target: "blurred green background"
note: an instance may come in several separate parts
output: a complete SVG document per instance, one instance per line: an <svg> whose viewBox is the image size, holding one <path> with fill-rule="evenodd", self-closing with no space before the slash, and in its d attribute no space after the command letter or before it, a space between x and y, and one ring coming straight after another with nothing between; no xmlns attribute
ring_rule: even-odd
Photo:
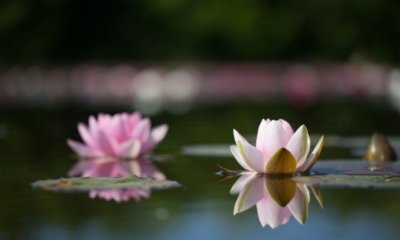
<svg viewBox="0 0 400 240"><path fill-rule="evenodd" d="M137 60L143 61L176 60L234 60L249 61L272 60L314 61L329 60L344 61L362 59L371 59L375 61L395 63L399 61L400 51L400 16L398 12L400 2L393 0L382 1L376 0L305 0L301 1L277 0L222 0L218 1L208 0L199 1L169 0L138 1L126 0L112 1L96 0L3 0L0 4L0 60L4 64L18 63L96 61L114 61Z"/></svg>

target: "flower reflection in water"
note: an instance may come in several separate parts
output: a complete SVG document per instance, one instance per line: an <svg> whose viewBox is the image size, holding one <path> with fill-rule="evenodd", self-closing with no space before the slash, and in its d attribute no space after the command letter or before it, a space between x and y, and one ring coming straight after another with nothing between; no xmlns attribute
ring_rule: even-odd
<svg viewBox="0 0 400 240"><path fill-rule="evenodd" d="M236 214L247 210L256 204L259 221L263 227L268 226L275 228L288 222L292 216L300 223L302 224L306 222L308 215L308 205L310 201L310 195L308 187L303 183L299 183L289 178L273 178L262 175L250 173L247 173L240 176L240 177L234 184L231 189L231 194L239 194L234 207L234 214ZM322 203L321 195L312 188L315 196L320 204Z"/></svg>
<svg viewBox="0 0 400 240"><path fill-rule="evenodd" d="M69 173L70 176L91 177L110 177L114 178L125 177L132 175L135 175L142 178L151 178L161 180L165 180L165 175L157 169L155 165L148 160L144 158L125 160L114 158L95 158L93 159L83 159L81 160L73 166ZM151 189L143 189L129 188L127 189L94 190L90 191L90 197L94 198L98 197L107 200L112 200L119 202L128 201L132 199L138 201L143 198L148 198L151 193Z"/></svg>

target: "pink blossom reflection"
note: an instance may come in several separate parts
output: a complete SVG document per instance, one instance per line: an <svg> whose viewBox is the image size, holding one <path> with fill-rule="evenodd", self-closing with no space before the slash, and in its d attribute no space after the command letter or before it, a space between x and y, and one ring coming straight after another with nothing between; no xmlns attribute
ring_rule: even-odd
<svg viewBox="0 0 400 240"><path fill-rule="evenodd" d="M97 159L81 160L73 166L69 173L70 176L91 177L114 177L112 178L126 177L134 174L139 177L146 178L151 178L160 180L164 180L165 176L162 172L158 170L156 166L148 160L143 158L130 160L121 160L114 158L101 158ZM128 201L132 199L138 201L144 198L150 197L151 191L150 189L143 189L130 188L121 190L120 189L102 190L96 190L90 191L90 197L95 198L97 197L108 201L113 200L117 202L121 202Z"/></svg>
<svg viewBox="0 0 400 240"><path fill-rule="evenodd" d="M244 174L235 182L231 189L231 194L239 194L234 207L234 214L236 214L247 210L253 206L256 205L259 221L263 227L268 226L272 228L276 228L281 225L288 223L292 216L301 224L305 223L308 217L308 205L310 201L310 193L305 183L298 183L289 178L272 178L256 174ZM321 197L319 194L315 194L318 200L321 204Z"/></svg>

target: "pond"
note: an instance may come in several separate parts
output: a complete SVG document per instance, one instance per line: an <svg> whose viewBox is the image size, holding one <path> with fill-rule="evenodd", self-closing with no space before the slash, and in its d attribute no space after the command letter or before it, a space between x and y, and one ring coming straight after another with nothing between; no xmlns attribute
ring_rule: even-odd
<svg viewBox="0 0 400 240"><path fill-rule="evenodd" d="M342 159L362 160L366 142L371 134L378 131L395 138L400 134L399 114L383 102L369 102L325 101L314 105L305 110L298 111L281 102L236 104L215 106L199 106L184 114L176 115L165 113L152 117L153 124L168 123L169 131L164 141L157 147L154 155L169 161L154 161L155 166L169 179L179 182L180 187L154 190L146 197L124 202L107 201L99 198L90 198L88 192L61 192L45 191L32 187L31 183L39 179L53 179L68 176L68 172L78 160L66 143L67 138L80 140L76 127L77 122L87 122L88 116L102 112L115 113L129 110L105 107L100 109L85 109L78 106L67 106L56 108L3 107L0 112L0 150L1 188L3 192L0 202L0 239L237 239L396 239L400 234L400 188L367 188L321 187L317 198L311 193L308 215L302 225L292 217L287 223L273 229L261 226L255 207L233 216L234 206L238 196L229 192L237 178L232 178L222 181L217 173L220 166L235 170L241 169L229 151L228 146L235 143L231 131L235 128L250 139L255 136L261 118L285 118L296 127L306 124L312 136L323 134L331 139L340 137L355 144L326 144L319 161ZM201 154L194 154L193 150L205 145ZM396 142L393 147L400 149ZM322 209L318 200L323 201Z"/></svg>

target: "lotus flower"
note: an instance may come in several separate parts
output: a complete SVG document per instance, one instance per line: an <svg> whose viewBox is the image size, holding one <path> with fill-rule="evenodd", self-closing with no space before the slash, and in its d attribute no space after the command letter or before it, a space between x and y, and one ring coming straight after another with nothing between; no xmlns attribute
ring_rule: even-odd
<svg viewBox="0 0 400 240"><path fill-rule="evenodd" d="M99 114L97 119L93 116L89 116L89 122L88 126L81 123L78 124L78 128L80 135L83 140L84 144L71 140L66 141L68 144L79 156L91 158L100 157L113 157L134 158L152 151L157 144L164 138L168 130L168 125L161 125L152 129L150 121L148 118L143 118L140 113L136 112L131 114L123 113L113 115L105 114Z"/></svg>
<svg viewBox="0 0 400 240"><path fill-rule="evenodd" d="M234 145L230 148L233 155L241 166L245 169L252 172L282 175L292 175L296 173L305 173L309 171L319 156L323 145L324 139L322 135L312 153L308 156L310 149L310 138L306 127L302 125L294 133L290 124L284 120L264 120L263 118L259 127L256 142L256 146L252 145L234 129L234 137L236 142L236 146Z"/></svg>
<svg viewBox="0 0 400 240"><path fill-rule="evenodd" d="M145 159L137 159L126 161L110 158L102 158L98 159L81 160L70 170L69 174L70 176L93 177L112 177L116 178L129 176L133 174L139 177L146 178L152 178L162 180L166 179L165 178L164 174L159 171L153 164ZM90 191L90 197L93 198L98 197L107 200L113 200L117 202L126 201L132 199L139 200L143 198L149 198L151 191L144 189L129 188L122 190L119 189L111 190Z"/></svg>
<svg viewBox="0 0 400 240"><path fill-rule="evenodd" d="M275 228L288 222L292 215L299 223L303 224L307 220L308 214L308 205L310 201L310 194L307 186L303 183L298 183L288 178L272 178L249 173L251 174L243 174L234 184L231 189L231 194L239 194L234 207L234 214L242 212L256 205L259 221L263 227L268 226ZM322 207L322 197L313 190L314 194Z"/></svg>

